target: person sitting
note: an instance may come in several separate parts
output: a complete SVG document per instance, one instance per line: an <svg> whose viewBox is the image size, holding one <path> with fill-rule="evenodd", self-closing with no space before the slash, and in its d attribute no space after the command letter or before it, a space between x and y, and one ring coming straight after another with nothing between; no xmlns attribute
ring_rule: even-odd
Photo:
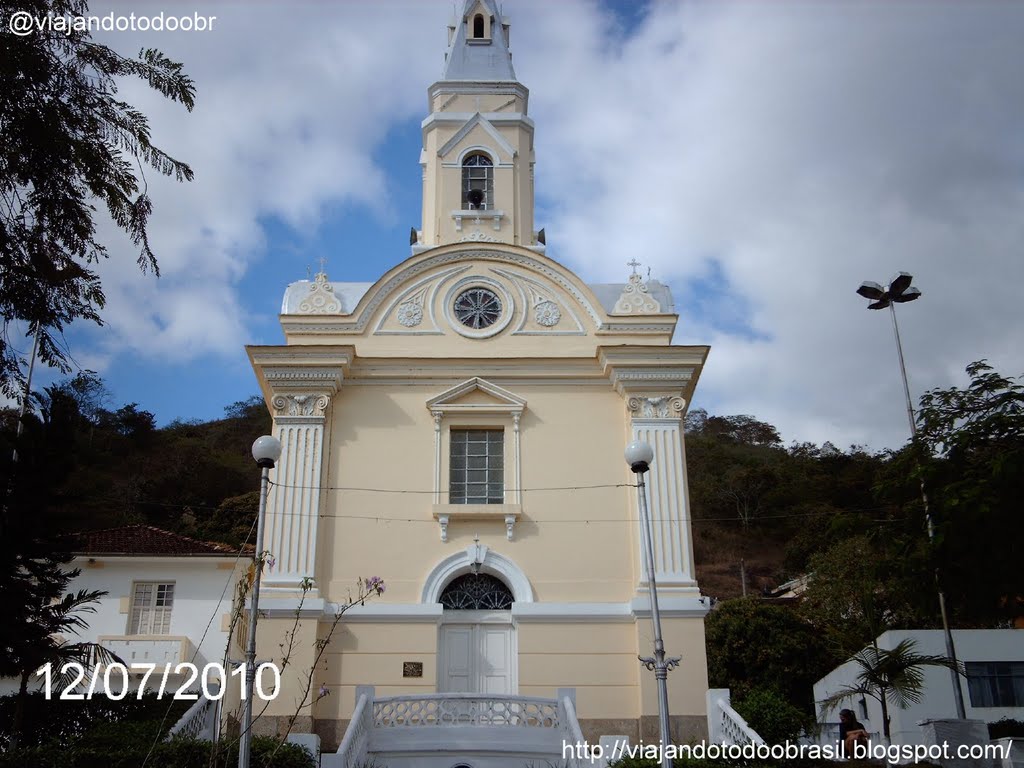
<svg viewBox="0 0 1024 768"><path fill-rule="evenodd" d="M856 744L861 744L865 749L869 741L869 736L864 725L856 720L854 712L849 709L844 709L839 712L840 720L840 739L843 745L844 755L849 759L855 757L854 749Z"/></svg>

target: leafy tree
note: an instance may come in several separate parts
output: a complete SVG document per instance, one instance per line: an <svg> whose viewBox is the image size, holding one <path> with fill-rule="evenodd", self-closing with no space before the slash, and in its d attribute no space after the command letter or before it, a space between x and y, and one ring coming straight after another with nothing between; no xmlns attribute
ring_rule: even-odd
<svg viewBox="0 0 1024 768"><path fill-rule="evenodd" d="M931 391L922 396L918 416L920 453L913 458L921 467L936 528L936 561L958 625L989 626L1008 623L1024 615L1024 573L1018 564L1024 561L1024 529L1020 526L1019 500L1024 494L1024 384L996 373L985 361L978 361L966 367L971 382L964 390L956 387Z"/></svg>
<svg viewBox="0 0 1024 768"><path fill-rule="evenodd" d="M770 447L781 447L781 439L776 428L749 415L719 416L709 416L705 409L694 409L686 416L685 427L687 434L705 436L739 444Z"/></svg>
<svg viewBox="0 0 1024 768"><path fill-rule="evenodd" d="M21 320L38 335L40 360L67 372L69 365L58 340L65 326L78 318L99 322L105 299L95 265L108 255L106 246L97 239L94 203L100 201L113 221L139 249L138 267L159 273L146 228L153 208L145 185L144 166L181 180L192 180L192 170L151 143L149 122L142 113L118 97L118 77L140 78L165 97L192 110L195 86L179 65L152 48L141 51L137 58L127 58L93 41L88 30L57 31L42 29L21 37L4 32L0 57L0 193L0 392L13 396L21 373L18 355L8 342L9 325ZM5 22L16 11L26 11L38 18L87 15L86 0L0 0L0 18Z"/></svg>
<svg viewBox="0 0 1024 768"><path fill-rule="evenodd" d="M840 689L821 702L826 711L833 709L852 696L870 696L880 702L883 718L883 732L886 743L890 742L890 720L888 707L890 703L902 709L920 701L924 692L924 668L936 666L949 668L961 671L957 664L944 656L920 654L916 652L916 642L908 638L901 641L893 649L880 649L874 642L853 656L852 660L859 669L854 683Z"/></svg>
<svg viewBox="0 0 1024 768"><path fill-rule="evenodd" d="M853 533L811 557L810 566L813 574L800 607L801 614L817 628L834 653L845 659L858 651L884 631L896 627L917 627L928 623L919 611L921 593L932 594L932 582L920 576L921 553L902 539L862 533Z"/></svg>
<svg viewBox="0 0 1024 768"><path fill-rule="evenodd" d="M755 598L738 598L720 603L706 618L706 632L710 685L714 687L729 688L734 699L743 700L757 689L772 690L808 715L813 713L813 684L840 660L831 654L817 631L791 609Z"/></svg>

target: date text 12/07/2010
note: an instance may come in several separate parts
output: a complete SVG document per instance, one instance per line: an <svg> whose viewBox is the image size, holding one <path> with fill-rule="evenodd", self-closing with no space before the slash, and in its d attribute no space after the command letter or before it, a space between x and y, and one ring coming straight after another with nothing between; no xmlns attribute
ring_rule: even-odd
<svg viewBox="0 0 1024 768"><path fill-rule="evenodd" d="M89 676L83 664L71 661L61 666L56 675L50 662L37 670L36 675L42 677L45 699L54 698L56 682L57 698L64 700L90 700L97 696L120 701L134 693L141 700L151 679L158 699L168 695L177 700L198 700L200 692L188 691L198 681L201 693L205 699L218 700L226 694L227 686L221 683L231 677L238 678L242 701L248 697L244 664L227 673L221 663L210 663L201 668L192 663L167 664L143 663L94 665ZM275 699L281 691L281 672L273 662L263 662L256 667L253 691L255 698L267 701ZM172 681L172 690L168 690L169 678L173 675L182 679Z"/></svg>

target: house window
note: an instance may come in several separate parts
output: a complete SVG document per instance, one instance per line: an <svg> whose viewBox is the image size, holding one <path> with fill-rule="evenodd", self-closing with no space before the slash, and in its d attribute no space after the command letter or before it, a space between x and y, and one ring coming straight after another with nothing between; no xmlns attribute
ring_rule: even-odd
<svg viewBox="0 0 1024 768"><path fill-rule="evenodd" d="M969 694L972 707L1024 707L1024 662L966 662L966 668Z"/></svg>
<svg viewBox="0 0 1024 768"><path fill-rule="evenodd" d="M490 158L485 155L478 153L470 155L464 159L462 167L462 204L463 210L490 210L493 206L493 164Z"/></svg>
<svg viewBox="0 0 1024 768"><path fill-rule="evenodd" d="M477 39L484 38L485 34L485 22L482 14L476 14L473 20L473 37Z"/></svg>
<svg viewBox="0 0 1024 768"><path fill-rule="evenodd" d="M449 504L504 504L504 429L452 429L450 433L450 455Z"/></svg>
<svg viewBox="0 0 1024 768"><path fill-rule="evenodd" d="M128 634L136 635L159 634L169 634L174 594L174 583L135 583L131 604Z"/></svg>

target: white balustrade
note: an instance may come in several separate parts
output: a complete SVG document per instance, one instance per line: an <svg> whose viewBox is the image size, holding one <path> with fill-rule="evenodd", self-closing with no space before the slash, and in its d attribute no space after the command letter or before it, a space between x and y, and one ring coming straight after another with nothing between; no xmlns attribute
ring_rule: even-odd
<svg viewBox="0 0 1024 768"><path fill-rule="evenodd" d="M212 740L216 726L216 720L217 702L213 699L201 697L185 712L181 718L170 730L164 740L168 741L176 737L197 739ZM211 686L214 690L210 692L216 694L217 686Z"/></svg>
<svg viewBox="0 0 1024 768"><path fill-rule="evenodd" d="M573 699L567 695L563 695L558 701L560 725L559 729L561 736L562 743L575 746L583 745L585 741L578 720ZM582 762L576 756L576 750L574 749L570 758L566 762L566 768L581 768Z"/></svg>
<svg viewBox="0 0 1024 768"><path fill-rule="evenodd" d="M470 725L481 726L511 726L558 729L561 723L559 703L555 700L506 695L499 695L446 693L417 696L396 696L376 699L373 704L373 728Z"/></svg>
<svg viewBox="0 0 1024 768"><path fill-rule="evenodd" d="M336 754L321 763L339 768L354 768L364 762L367 756L371 730L373 726L373 693L364 692L359 695L353 715L342 742Z"/></svg>
<svg viewBox="0 0 1024 768"><path fill-rule="evenodd" d="M711 742L715 743L740 745L749 744L766 744L765 740L753 729L749 726L743 717L730 706L730 697L728 689L709 689L706 697L709 737Z"/></svg>

